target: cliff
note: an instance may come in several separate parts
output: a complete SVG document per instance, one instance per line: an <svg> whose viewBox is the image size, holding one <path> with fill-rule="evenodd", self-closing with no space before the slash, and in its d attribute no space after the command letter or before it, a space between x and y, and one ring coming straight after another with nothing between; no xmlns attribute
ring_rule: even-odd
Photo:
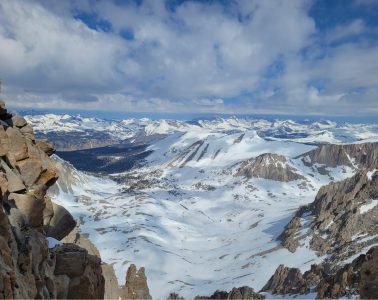
<svg viewBox="0 0 378 300"><path fill-rule="evenodd" d="M76 222L67 210L51 201L46 192L55 182L58 178L58 170L55 162L49 157L55 152L52 144L45 140L36 140L31 125L26 122L24 118L10 114L6 110L4 102L0 100L0 187L1 197L0 220L0 298L10 299L15 298L54 298L58 299L75 298L97 299L104 297L104 280L101 267L101 259L97 256L89 254L87 250L71 243L64 244L57 241L64 238L75 227Z"/></svg>

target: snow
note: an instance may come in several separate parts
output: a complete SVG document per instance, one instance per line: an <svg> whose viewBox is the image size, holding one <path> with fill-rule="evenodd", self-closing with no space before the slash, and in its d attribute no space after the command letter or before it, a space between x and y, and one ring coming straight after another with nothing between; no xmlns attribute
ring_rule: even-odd
<svg viewBox="0 0 378 300"><path fill-rule="evenodd" d="M375 169L367 172L367 176L369 180L372 180L373 175L374 175L377 170L378 169Z"/></svg>
<svg viewBox="0 0 378 300"><path fill-rule="evenodd" d="M219 289L228 290L236 286L248 285L257 290L261 289L280 264L299 268L304 272L313 264L324 260L309 248L310 234L303 238L296 252L292 253L281 247L277 238L299 207L313 201L320 187L332 181L342 180L353 175L356 170L343 166L327 169L329 174L322 175L316 171L317 164L312 168L305 165L297 156L315 148L312 144L320 141L339 143L360 142L364 135L368 138L378 137L377 125L349 124L340 125L332 122L302 124L292 121L275 121L228 118L209 120L201 120L196 123L168 120L130 119L119 122L69 116L46 115L31 118L41 131L68 130L95 130L109 132L118 137L134 136L142 132L146 135L166 135L151 142L148 149L154 152L146 158L145 166L115 176L126 176L122 183L80 172L58 159L64 166L57 184L58 193L52 196L54 201L66 207L76 218L81 220L81 231L86 234L99 250L104 261L113 264L120 284L125 283L125 273L131 263L145 267L151 294L155 298L167 298L169 292L176 292L188 299L200 294L208 295ZM241 163L264 153L274 153L286 156L287 164L306 179L287 182L281 182L259 178L248 179L234 176ZM309 234L312 215L301 218L301 235ZM376 206L377 199L360 207L361 214ZM64 182L71 178L71 183Z"/></svg>
<svg viewBox="0 0 378 300"><path fill-rule="evenodd" d="M371 199L367 201L369 202L365 204L364 204L361 206L359 208L360 213L362 214L366 213L372 209L374 209L378 204L378 199Z"/></svg>
<svg viewBox="0 0 378 300"><path fill-rule="evenodd" d="M50 249L55 247L56 246L61 244L61 242L52 237L48 237L46 238L48 243L48 248L50 248Z"/></svg>

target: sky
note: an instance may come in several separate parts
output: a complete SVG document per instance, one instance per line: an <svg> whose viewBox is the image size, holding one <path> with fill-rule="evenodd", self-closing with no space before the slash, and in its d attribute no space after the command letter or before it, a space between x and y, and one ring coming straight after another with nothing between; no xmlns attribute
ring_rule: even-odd
<svg viewBox="0 0 378 300"><path fill-rule="evenodd" d="M40 0L0 0L0 78L3 83L3 98L10 107L17 109L74 109L124 112L261 114L378 116L378 0L197 0L82 0L78 1Z"/></svg>

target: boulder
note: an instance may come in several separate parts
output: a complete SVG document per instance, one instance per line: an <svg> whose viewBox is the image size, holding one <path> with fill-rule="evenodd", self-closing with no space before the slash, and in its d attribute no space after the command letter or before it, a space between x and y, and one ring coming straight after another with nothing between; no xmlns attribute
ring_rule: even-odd
<svg viewBox="0 0 378 300"><path fill-rule="evenodd" d="M50 155L54 154L55 150L53 143L50 142L50 141L43 139L39 139L41 140L36 140L36 145L49 156L52 156Z"/></svg>
<svg viewBox="0 0 378 300"><path fill-rule="evenodd" d="M11 118L11 122L12 126L16 126L15 127L21 128L27 125L27 122L24 117L17 115L16 115Z"/></svg>
<svg viewBox="0 0 378 300"><path fill-rule="evenodd" d="M73 244L62 244L54 251L56 256L56 263L54 273L56 275L66 275L70 278L74 278L83 275L88 261L87 262L88 253L85 249Z"/></svg>
<svg viewBox="0 0 378 300"><path fill-rule="evenodd" d="M40 159L33 158L30 158L23 160L16 163L18 169L20 173L22 179L25 185L29 187L36 183L40 176L42 172L42 163Z"/></svg>
<svg viewBox="0 0 378 300"><path fill-rule="evenodd" d="M53 203L52 205L53 209L53 216L50 221L48 225L45 225L46 235L54 238L58 240L62 240L66 236L75 228L76 222L70 213L63 207L57 204Z"/></svg>
<svg viewBox="0 0 378 300"><path fill-rule="evenodd" d="M23 194L11 193L9 196L9 200L14 202L16 208L20 211L24 218L27 224L33 227L39 227L43 225L43 212L45 208L45 203L44 199L37 198L33 195L29 194Z"/></svg>
<svg viewBox="0 0 378 300"><path fill-rule="evenodd" d="M9 149L9 142L8 135L7 135L5 130L3 126L0 125L0 156L4 156L8 153Z"/></svg>
<svg viewBox="0 0 378 300"><path fill-rule="evenodd" d="M9 153L11 153L14 157L16 161L19 161L24 159L28 157L28 149L25 138L24 137L18 128L9 127L6 129L6 133L8 137L9 141Z"/></svg>
<svg viewBox="0 0 378 300"><path fill-rule="evenodd" d="M26 188L22 180L21 181L20 175L16 174L7 164L7 163L2 160L0 160L0 162L1 168L5 171L5 175L7 179L8 183L8 189L10 193L19 192L26 190Z"/></svg>

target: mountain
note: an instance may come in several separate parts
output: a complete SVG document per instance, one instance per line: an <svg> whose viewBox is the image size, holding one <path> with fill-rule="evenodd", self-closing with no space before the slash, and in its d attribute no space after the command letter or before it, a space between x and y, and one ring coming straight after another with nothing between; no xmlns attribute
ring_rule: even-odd
<svg viewBox="0 0 378 300"><path fill-rule="evenodd" d="M124 156L115 171L94 169L92 165L102 165L102 151L111 152L113 147L120 150L119 144L90 150L94 154L88 162L90 174L78 170L71 164L55 157L63 166L61 177L50 191L52 199L66 207L81 223L81 232L91 239L107 263L114 265L119 282L124 282L124 275L132 263L146 267L145 273L149 282L149 292L155 298L167 298L171 292L187 298L210 294L219 289L230 291L235 287L249 286L256 291L261 290L282 263L292 268L297 268L303 274L313 266L326 263L328 254L322 253L314 246L318 240L306 232L314 231L313 214L298 222L289 222L292 218L315 200L323 203L354 196L344 196L349 188L336 189L337 183L352 180L349 184L351 190L358 174L370 174L377 149L376 125L348 124L339 125L331 122L301 124L291 121L284 122L256 121L231 118L188 122L149 121L158 131L146 130L149 125L144 124L124 143L127 147L144 145L140 151L144 156ZM354 252L348 251L341 256L334 256L340 266L369 251L368 247L356 247ZM326 131L334 137L326 145L323 140L318 140L319 131ZM319 196L327 185L340 196ZM283 238L287 235L297 241L295 248L287 246ZM374 241L374 232L367 230L358 240L370 238ZM336 239L330 251L335 254L342 239ZM302 227L290 227L292 223L298 223ZM270 298L272 293L268 289L265 293ZM79 155L80 151L73 151L72 156ZM152 133L152 139L142 140ZM335 212L331 211L326 215L334 216ZM364 205L362 197L358 205ZM334 237L340 233L335 229ZM373 246L374 242L365 245Z"/></svg>

